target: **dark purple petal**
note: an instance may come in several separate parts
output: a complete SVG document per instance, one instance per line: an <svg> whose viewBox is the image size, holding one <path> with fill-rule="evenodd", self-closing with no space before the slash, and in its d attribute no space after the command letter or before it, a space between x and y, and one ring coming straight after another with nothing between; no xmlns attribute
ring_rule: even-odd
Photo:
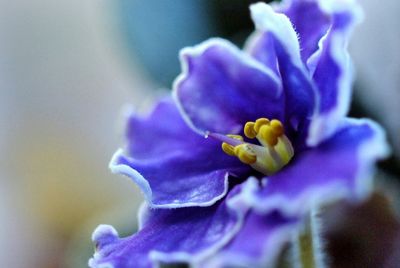
<svg viewBox="0 0 400 268"><path fill-rule="evenodd" d="M305 1L301 0L292 0L290 1L284 1L276 10L285 14L290 20L293 25L295 30L299 37L301 57L304 63L306 63L308 59L318 48L318 42L327 31L330 26L330 16L322 10L318 0Z"/></svg>
<svg viewBox="0 0 400 268"><path fill-rule="evenodd" d="M331 15L331 26L328 32L321 40L319 44L319 49L312 55L308 61L308 66L319 91L320 98L318 115L311 125L310 135L307 142L311 145L315 145L327 138L334 133L340 119L344 117L348 112L352 90L353 74L352 66L350 58L348 54L347 47L350 36L355 25L360 20L361 12L357 4L353 1L340 1L332 2L328 1L326 2L321 2L322 7Z"/></svg>
<svg viewBox="0 0 400 268"><path fill-rule="evenodd" d="M248 121L254 121L261 117L283 119L284 100L280 83L276 75L272 71L243 53L229 42L221 39L211 39L193 48L186 48L181 51L181 60L183 72L174 83L174 93L186 118L193 128L202 133L206 131L216 132L224 134L237 133L242 130L243 125Z"/></svg>
<svg viewBox="0 0 400 268"><path fill-rule="evenodd" d="M220 142L212 139L207 139L191 130L184 122L175 105L170 98L159 103L148 117L143 118L132 114L128 120L127 133L128 143L125 151L119 150L111 160L110 167L113 172L129 176L136 182L143 192L147 201L154 207L209 206L226 194L228 186L228 175L240 175L250 169L238 160L223 153L220 147Z"/></svg>
<svg viewBox="0 0 400 268"><path fill-rule="evenodd" d="M251 212L246 217L244 224L232 242L230 243L208 261L203 267L275 267L277 259L284 245L293 238L299 226L299 221L293 218L289 219L284 217L277 212L273 212L267 215L263 215Z"/></svg>
<svg viewBox="0 0 400 268"><path fill-rule="evenodd" d="M280 210L286 215L296 215L309 212L314 202L329 202L337 198L347 197L352 201L357 201L365 197L369 194L372 184L372 170L376 161L387 155L388 149L382 129L375 123L368 120L347 119L342 121L339 131L330 139L322 143L317 147L301 153L294 158L285 168L274 175L266 179L266 184L263 190L255 195L252 204L260 211Z"/></svg>
<svg viewBox="0 0 400 268"><path fill-rule="evenodd" d="M300 48L296 33L293 28L291 23L285 15L274 12L270 6L264 3L260 3L250 6L251 14L257 30L253 40L249 42L248 52L254 57L262 61L265 57L265 53L276 54L277 66L282 82L284 88L285 104L285 117L284 124L288 128L289 136L295 144L299 144L299 141L304 140L312 114L315 110L316 98L316 89L300 57ZM293 136L296 132L300 137ZM271 64L265 61L264 64Z"/></svg>
<svg viewBox="0 0 400 268"><path fill-rule="evenodd" d="M104 225L99 226L93 234L93 240L96 244L96 252L94 256L89 262L90 267L99 268L103 265L110 265L105 267L126 268L130 267L145 268L161 263L182 262L196 264L213 254L228 243L241 228L247 208L243 199L247 197L242 193L242 186L253 188L255 183L250 181L233 188L226 198L209 207L204 207L169 209L153 209L147 213L144 225L138 233L126 238L119 238L116 231L112 227Z"/></svg>

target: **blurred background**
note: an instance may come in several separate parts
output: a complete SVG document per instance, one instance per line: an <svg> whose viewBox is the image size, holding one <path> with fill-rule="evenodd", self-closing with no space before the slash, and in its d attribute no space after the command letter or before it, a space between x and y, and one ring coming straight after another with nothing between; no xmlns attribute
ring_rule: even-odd
<svg viewBox="0 0 400 268"><path fill-rule="evenodd" d="M252 29L248 8L251 1L239 0L169 0L118 0L88 1L26 0L9 1L0 0L0 245L0 262L3 267L23 268L87 267L87 260L94 253L90 237L93 230L100 223L113 224L122 235L132 234L136 227L136 212L142 197L136 186L128 179L109 173L108 162L115 150L123 144L123 108L129 106L144 112L156 97L167 92L179 71L178 52L181 47L196 44L212 36L222 36L241 46ZM400 2L394 0L360 1L365 10L366 18L364 23L358 27L350 46L357 72L354 103L351 112L352 116L373 118L385 126L395 154L380 165L377 185L389 201L378 201L378 209L370 213L392 220L368 225L376 230L389 223L392 234L388 239L399 237L397 244L400 248L400 234L396 216L400 162L400 36ZM330 229L334 247L336 239L337 225ZM386 214L378 214L379 206L391 207ZM352 215L347 207L340 212L332 212ZM371 241L376 241L379 237L378 231Z"/></svg>

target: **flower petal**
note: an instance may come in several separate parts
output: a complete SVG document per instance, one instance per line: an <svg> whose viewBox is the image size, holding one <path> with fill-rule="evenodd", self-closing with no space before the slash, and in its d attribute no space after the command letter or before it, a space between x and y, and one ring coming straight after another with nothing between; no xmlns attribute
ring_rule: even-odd
<svg viewBox="0 0 400 268"><path fill-rule="evenodd" d="M169 208L191 206L210 206L226 194L228 187L228 175L240 175L250 169L238 160L228 156L222 152L220 142L212 139L207 139L192 131L185 123L181 117L177 108L171 99L167 99L160 102L146 119L133 115L129 118L127 132L128 142L127 149L117 151L110 163L110 167L113 172L128 176L136 182L143 192L145 197L152 207L165 207Z"/></svg>
<svg viewBox="0 0 400 268"><path fill-rule="evenodd" d="M300 48L296 33L286 15L277 13L268 5L264 3L258 3L250 6L252 18L256 26L258 33L254 34L253 40L249 42L250 46L247 50L254 57L262 61L265 57L265 53L275 53L277 65L284 89L285 101L285 126L289 128L289 135L296 133L301 138L291 137L292 141L295 139L303 140L309 125L309 122L315 109L317 95L315 87L300 57ZM294 141L295 145L300 142Z"/></svg>
<svg viewBox="0 0 400 268"><path fill-rule="evenodd" d="M356 201L366 197L370 192L372 184L372 169L377 160L384 157L389 153L382 129L375 123L369 120L345 119L342 123L338 132L330 139L322 143L317 147L301 153L281 171L267 179L264 189L259 193L255 194L252 203L259 211L281 210L285 215L296 215L309 212L314 202L320 203L329 202L336 198L348 197L351 201Z"/></svg>
<svg viewBox="0 0 400 268"><path fill-rule="evenodd" d="M298 35L301 49L300 49L302 61L306 63L308 58L318 49L318 43L324 34L325 35L330 25L330 16L321 9L318 0L305 1L301 0L286 0L276 8L277 11L285 14L294 26L294 28Z"/></svg>
<svg viewBox="0 0 400 268"><path fill-rule="evenodd" d="M309 145L315 145L332 135L338 126L337 122L347 114L349 107L352 90L353 72L351 61L347 49L348 42L354 26L361 20L361 12L359 6L352 0L345 0L335 1L332 0L328 1L320 1L320 5L327 13L331 14L331 26L329 30L319 43L319 49L308 59L308 66L319 91L320 101L318 114L311 126L310 135L307 141Z"/></svg>
<svg viewBox="0 0 400 268"><path fill-rule="evenodd" d="M153 209L147 213L144 225L138 233L126 238L119 238L116 232L111 226L100 225L93 234L93 240L96 244L97 251L89 262L90 267L94 268L107 267L125 268L132 267L142 268L153 267L161 263L170 263L179 262L188 263L193 265L200 262L214 253L227 244L240 229L243 224L243 220L248 208L244 205L242 190L245 183L233 188L226 198L209 207L205 207L170 209Z"/></svg>
<svg viewBox="0 0 400 268"><path fill-rule="evenodd" d="M299 221L293 218L291 219L286 218L277 212L273 212L267 215L258 214L251 211L246 217L244 224L232 242L230 243L208 261L201 267L276 267L276 263L283 246L293 238L295 233L299 228Z"/></svg>
<svg viewBox="0 0 400 268"><path fill-rule="evenodd" d="M283 116L283 99L281 86L277 77L272 71L245 54L229 42L221 39L211 39L195 47L182 49L180 56L183 72L174 83L174 93L182 111L190 125L196 130L201 133L208 131L226 134L234 134L239 132L247 121L253 121L261 117L277 118L281 120Z"/></svg>

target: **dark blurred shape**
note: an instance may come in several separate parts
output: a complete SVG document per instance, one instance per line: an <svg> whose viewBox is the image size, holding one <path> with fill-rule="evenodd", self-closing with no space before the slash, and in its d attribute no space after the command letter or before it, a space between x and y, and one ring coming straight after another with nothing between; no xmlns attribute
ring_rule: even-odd
<svg viewBox="0 0 400 268"><path fill-rule="evenodd" d="M396 268L400 266L400 232L397 232L397 235L394 240L394 244L395 252L389 258L385 263L385 267L388 268Z"/></svg>
<svg viewBox="0 0 400 268"><path fill-rule="evenodd" d="M187 264L181 263L177 263L175 264L161 264L160 267L163 268L190 268Z"/></svg>
<svg viewBox="0 0 400 268"><path fill-rule="evenodd" d="M229 39L238 45L242 46L249 35L254 29L253 23L250 17L249 6L253 3L260 2L264 2L269 3L273 1L241 0L221 0L217 1L208 1L208 2L214 11L215 16L211 19L213 23L217 28L219 36Z"/></svg>
<svg viewBox="0 0 400 268"><path fill-rule="evenodd" d="M328 262L332 268L352 268L356 267L371 268L392 268L399 267L400 249L400 224L387 198L381 194L376 193L367 201L363 204L358 206L353 206L343 202L328 208L322 215L325 243L328 255Z"/></svg>

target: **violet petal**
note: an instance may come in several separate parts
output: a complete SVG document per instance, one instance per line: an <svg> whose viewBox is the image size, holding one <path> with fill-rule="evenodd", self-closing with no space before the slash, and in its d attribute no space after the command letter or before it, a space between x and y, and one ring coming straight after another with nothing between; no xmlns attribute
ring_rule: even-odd
<svg viewBox="0 0 400 268"><path fill-rule="evenodd" d="M277 7L277 11L286 14L294 26L294 28L299 37L301 57L304 63L306 63L308 59L318 48L318 43L324 34L325 35L330 25L330 16L322 10L317 0L312 1L292 0L290 1L285 1Z"/></svg>
<svg viewBox="0 0 400 268"><path fill-rule="evenodd" d="M283 119L284 102L281 85L277 76L269 69L242 52L229 42L221 39L211 39L199 45L191 48L186 48L181 51L181 60L183 72L174 83L174 94L187 121L200 133L207 131L225 134L232 134L239 133L246 121L254 121L261 117Z"/></svg>
<svg viewBox="0 0 400 268"><path fill-rule="evenodd" d="M254 40L250 41L250 47L247 51L258 60L259 54L268 53L271 48L271 44L273 44L273 50L277 58L277 64L281 80L283 85L285 98L285 124L289 137L295 145L300 144L305 138L311 118L316 108L317 96L317 92L314 84L301 59L299 43L296 33L289 19L283 14L277 13L268 5L264 3L257 3L250 6L253 21L259 34L255 34ZM264 44L265 40L268 44Z"/></svg>
<svg viewBox="0 0 400 268"><path fill-rule="evenodd" d="M99 226L93 234L93 240L96 244L96 252L94 256L89 262L89 266L93 268L107 267L124 268L133 267L142 268L153 267L160 263L171 263L182 262L192 264L198 264L226 245L240 229L243 223L244 217L248 209L244 201L247 195L242 194L242 187L254 187L254 182L249 179L248 183L244 183L233 188L226 198L209 207L184 208L172 209L151 209L146 215L144 225L138 233L126 238L119 238L116 231L110 226L104 225Z"/></svg>
<svg viewBox="0 0 400 268"><path fill-rule="evenodd" d="M275 267L278 258L283 246L293 238L299 228L299 222L296 218L287 219L277 212L273 212L266 215L258 214L252 211L246 217L245 221L241 229L235 237L233 241L223 248L220 252L205 263L202 267L263 267Z"/></svg>
<svg viewBox="0 0 400 268"><path fill-rule="evenodd" d="M257 210L262 211L279 210L286 215L296 215L309 212L313 204L328 202L340 198L347 198L352 201L358 201L368 196L372 187L372 169L377 160L387 156L389 150L382 129L375 123L366 119L347 119L342 121L339 131L334 136L317 147L301 153L294 158L285 168L268 178L263 189L260 193L255 193L252 203Z"/></svg>
<svg viewBox="0 0 400 268"><path fill-rule="evenodd" d="M251 169L235 158L230 157L223 153L220 142L213 139L208 139L195 133L186 125L172 100L168 99L160 102L149 116L144 118L132 114L128 121L127 133L128 141L127 149L117 151L110 163L110 167L113 172L128 176L136 182L144 194L146 199L152 207L163 207L206 206L211 205L226 194L228 187L228 175L239 175Z"/></svg>
<svg viewBox="0 0 400 268"><path fill-rule="evenodd" d="M361 19L362 14L358 5L353 0L347 1L319 1L321 6L331 17L331 26L326 35L322 37L319 43L319 48L309 59L307 63L313 79L317 86L320 96L318 113L310 128L310 135L307 141L309 145L315 145L327 138L334 133L341 119L347 114L350 104L352 90L353 74L352 62L348 53L347 48L349 39L354 27Z"/></svg>

